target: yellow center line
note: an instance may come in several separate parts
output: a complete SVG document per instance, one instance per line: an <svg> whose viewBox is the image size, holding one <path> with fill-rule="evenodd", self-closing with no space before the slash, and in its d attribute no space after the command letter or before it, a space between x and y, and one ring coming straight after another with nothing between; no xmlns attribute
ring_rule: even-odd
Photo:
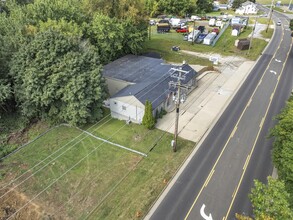
<svg viewBox="0 0 293 220"><path fill-rule="evenodd" d="M236 132L237 128L237 126L235 126L230 136L230 138L234 138L233 137Z"/></svg>
<svg viewBox="0 0 293 220"><path fill-rule="evenodd" d="M205 185L206 187L209 182L215 170L211 170L213 171L211 172L206 180L204 185Z"/></svg>
<svg viewBox="0 0 293 220"><path fill-rule="evenodd" d="M280 46L283 41L283 38L282 41L279 42L279 45L277 49L272 57L261 78L258 85L254 90L249 100L252 99L252 98L256 92L265 75L265 73L268 69L274 58ZM234 131L232 131L229 138L225 144L217 159L212 168L208 176L208 177L212 175L210 174L213 173L216 166L226 148L232 137L231 136L233 132ZM199 192L191 206L184 219L185 220L188 218L191 212L197 201L203 190L206 186L205 183L206 183L208 178L207 178L201 188ZM237 127L241 120L244 114L247 109L247 103L246 106L242 112L233 130ZM230 205L228 212L229 214L232 205ZM234 197L231 204L234 202L235 197ZM237 189L236 194L238 190L239 189ZM249 102L250 101L246 102L249 103ZM241 179L243 178L242 176ZM292 45L291 46L292 48ZM258 139L258 136L257 137Z"/></svg>
<svg viewBox="0 0 293 220"><path fill-rule="evenodd" d="M265 117L263 117L259 125L259 128L262 128L265 120ZM272 101L270 98L270 103Z"/></svg>
<svg viewBox="0 0 293 220"><path fill-rule="evenodd" d="M289 57L290 52L292 48L293 39L285 61L283 64L282 69L280 75L281 76L285 67L285 65ZM258 132L257 137L255 140L253 147L250 153L250 155L252 155L254 151L256 144L258 140L259 135L262 129L261 127ZM246 171L246 168L243 172L237 187L235 195L238 195L237 194L240 186L242 182L244 175ZM231 210L233 204L236 197L236 196L232 198L232 200L228 210L226 216L229 216L229 214ZM266 118L270 107L272 102L272 99L271 99L268 106L265 114L264 119ZM274 95L279 84L279 81L277 81L277 83L274 89L273 93ZM248 161L248 165L249 164L250 158L252 157L250 157Z"/></svg>
<svg viewBox="0 0 293 220"><path fill-rule="evenodd" d="M245 170L248 164L248 162L250 159L250 155L248 155L245 163L243 167L243 170Z"/></svg>

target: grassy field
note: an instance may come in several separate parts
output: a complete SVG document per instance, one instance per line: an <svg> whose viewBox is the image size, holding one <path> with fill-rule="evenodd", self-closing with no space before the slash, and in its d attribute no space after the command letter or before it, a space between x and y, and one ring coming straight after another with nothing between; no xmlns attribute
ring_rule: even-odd
<svg viewBox="0 0 293 220"><path fill-rule="evenodd" d="M269 28L268 31L264 30L261 32L261 35L265 38L271 38L272 34L273 36L274 29Z"/></svg>
<svg viewBox="0 0 293 220"><path fill-rule="evenodd" d="M166 61L171 62L175 62L180 63L184 60L191 64L196 64L206 66L211 65L211 62L209 60L201 58L195 56L187 55L179 51L180 52L171 51L171 47L175 45L180 47L181 50L187 50L196 52L207 53L217 53L228 56L242 56L252 60L256 60L260 54L267 44L267 42L258 38L253 41L255 42L249 54L245 50L243 51L239 50L234 46L235 40L240 39L246 38L251 33L252 29L251 27L247 27L240 35L236 37L231 35L231 29L229 26L227 29L218 41L214 47L201 44L191 44L191 42L183 41L183 34L177 33L173 30L169 33L162 34L158 34L154 25L151 32L151 40L148 40L145 45L145 52L158 52Z"/></svg>
<svg viewBox="0 0 293 220"><path fill-rule="evenodd" d="M158 130L148 131L142 126L134 124L126 125L124 121L120 121L108 118L95 125L88 125L85 129L92 134L110 141L147 154L147 158L105 142L98 140L75 128L64 126L57 127L40 138L6 159L0 163L1 170L0 187L1 211L6 207L10 207L10 214L22 207L18 214L23 219L50 217L58 219L134 219L144 215L175 172L178 167L194 147L194 143L180 139L177 152L173 153L170 146L172 135ZM5 213L0 212L0 218L5 217Z"/></svg>
<svg viewBox="0 0 293 220"><path fill-rule="evenodd" d="M288 10L288 8L286 7L281 7L283 8L277 7L272 8L276 11L287 14L293 14L293 11Z"/></svg>
<svg viewBox="0 0 293 220"><path fill-rule="evenodd" d="M270 0L256 0L256 4L257 3L265 5L270 5L272 1ZM290 0L282 0L282 2L281 0L282 4L289 4L290 2Z"/></svg>

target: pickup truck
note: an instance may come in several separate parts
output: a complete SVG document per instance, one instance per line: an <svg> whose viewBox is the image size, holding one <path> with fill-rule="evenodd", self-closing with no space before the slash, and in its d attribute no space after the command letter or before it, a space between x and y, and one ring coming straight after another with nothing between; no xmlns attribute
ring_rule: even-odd
<svg viewBox="0 0 293 220"><path fill-rule="evenodd" d="M160 33L169 32L171 28L171 26L168 20L160 20L157 24L157 32Z"/></svg>

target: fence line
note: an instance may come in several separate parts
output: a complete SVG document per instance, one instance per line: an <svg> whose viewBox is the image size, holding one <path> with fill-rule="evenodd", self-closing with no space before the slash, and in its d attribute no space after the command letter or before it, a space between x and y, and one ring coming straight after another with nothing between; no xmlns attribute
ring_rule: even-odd
<svg viewBox="0 0 293 220"><path fill-rule="evenodd" d="M212 47L214 47L216 43L221 36L226 30L230 24L230 19L224 26L221 30L220 32L214 40L212 44Z"/></svg>

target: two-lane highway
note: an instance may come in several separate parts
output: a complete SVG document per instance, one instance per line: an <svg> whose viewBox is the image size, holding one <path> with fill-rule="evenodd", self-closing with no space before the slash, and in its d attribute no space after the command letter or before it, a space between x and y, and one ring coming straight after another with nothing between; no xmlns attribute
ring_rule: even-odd
<svg viewBox="0 0 293 220"><path fill-rule="evenodd" d="M150 218L155 220L172 219L176 220L185 219L207 219L212 220L233 219L236 212L250 212L251 208L247 196L250 190L246 185L252 186L253 178L265 177L271 174L272 167L269 153L272 141L266 141L266 137L269 127L273 125L272 120L273 116L278 113L288 97L293 77L288 72L288 66L292 64L292 53L290 54L292 42L289 32L282 26L276 27L274 36L269 46L263 54L229 105L198 150L162 201ZM289 24L285 19L281 17L284 26ZM257 158L261 158L260 163ZM291 59L291 63L287 59Z"/></svg>

